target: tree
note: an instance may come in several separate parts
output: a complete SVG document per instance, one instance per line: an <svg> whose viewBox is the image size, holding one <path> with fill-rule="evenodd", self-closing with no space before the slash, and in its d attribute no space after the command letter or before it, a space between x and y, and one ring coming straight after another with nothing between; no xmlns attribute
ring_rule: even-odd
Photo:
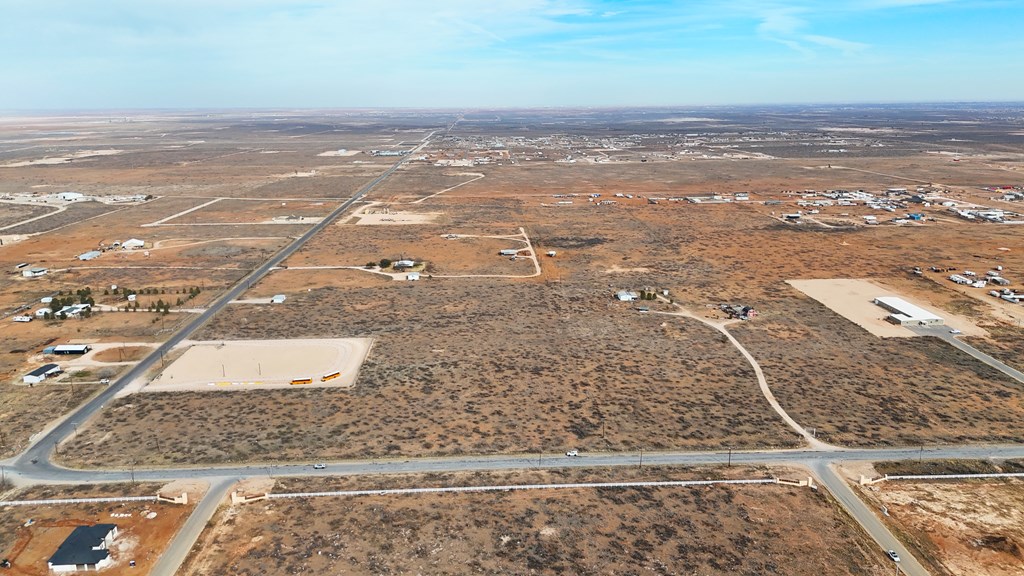
<svg viewBox="0 0 1024 576"><path fill-rule="evenodd" d="M391 259L383 258L379 261L379 265L381 269L386 269L390 267L392 263Z"/></svg>
<svg viewBox="0 0 1024 576"><path fill-rule="evenodd" d="M53 314L50 312L45 312L44 315L44 319L47 320L52 320L53 318Z"/></svg>

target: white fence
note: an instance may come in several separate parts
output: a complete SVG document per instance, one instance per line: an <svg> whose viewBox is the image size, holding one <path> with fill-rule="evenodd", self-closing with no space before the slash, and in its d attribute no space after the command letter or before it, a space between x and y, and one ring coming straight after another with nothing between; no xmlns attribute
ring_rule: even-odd
<svg viewBox="0 0 1024 576"><path fill-rule="evenodd" d="M998 478L1024 478L1024 473L979 473L975 474L947 474L925 475L885 475L883 479L890 480L932 480L955 479L975 479Z"/></svg>
<svg viewBox="0 0 1024 576"><path fill-rule="evenodd" d="M592 483L513 485L452 487L380 489L293 493L269 493L266 498L289 498L388 495L403 495L429 493L460 493L560 489L626 488L649 487L670 487L730 485L777 484L777 478L763 478L761 479L715 480L661 481Z"/></svg>
<svg viewBox="0 0 1024 576"><path fill-rule="evenodd" d="M158 496L127 496L125 497L108 497L86 498L53 499L45 500L28 500L0 501L0 507L9 506L55 505L95 503L116 502L133 502L156 501Z"/></svg>

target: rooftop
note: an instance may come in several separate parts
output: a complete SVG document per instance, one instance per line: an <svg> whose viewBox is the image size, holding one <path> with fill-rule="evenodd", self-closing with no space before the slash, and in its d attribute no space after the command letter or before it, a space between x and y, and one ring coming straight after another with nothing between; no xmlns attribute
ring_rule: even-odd
<svg viewBox="0 0 1024 576"><path fill-rule="evenodd" d="M887 296L875 297L875 303L896 312L898 317L902 320L915 321L927 321L941 320L941 318L933 313L908 302L899 297Z"/></svg>
<svg viewBox="0 0 1024 576"><path fill-rule="evenodd" d="M79 526L68 536L49 560L49 564L62 566L79 565L93 565L107 558L110 554L103 545L103 541L111 531L116 530L116 524L98 524L93 526Z"/></svg>

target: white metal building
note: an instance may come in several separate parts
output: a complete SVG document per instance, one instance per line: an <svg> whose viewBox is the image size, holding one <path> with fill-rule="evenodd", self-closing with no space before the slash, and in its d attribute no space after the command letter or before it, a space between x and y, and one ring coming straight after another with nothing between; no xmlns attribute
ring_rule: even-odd
<svg viewBox="0 0 1024 576"><path fill-rule="evenodd" d="M59 365L50 363L42 366L34 370L23 376L23 382L26 384L33 384L40 383L50 376L53 376L61 373L61 369Z"/></svg>
<svg viewBox="0 0 1024 576"><path fill-rule="evenodd" d="M873 302L877 305L891 312L887 319L891 323L902 325L940 325L944 324L944 319L922 308L908 302L899 297L887 296L876 297Z"/></svg>

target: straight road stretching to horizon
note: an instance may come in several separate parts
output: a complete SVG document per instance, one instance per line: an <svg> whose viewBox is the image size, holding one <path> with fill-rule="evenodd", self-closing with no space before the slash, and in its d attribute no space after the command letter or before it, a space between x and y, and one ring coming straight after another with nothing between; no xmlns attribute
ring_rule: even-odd
<svg viewBox="0 0 1024 576"><path fill-rule="evenodd" d="M57 445L73 432L77 423L83 423L89 419L129 383L145 374L155 363L182 341L186 339L207 322L231 301L237 298L272 269L281 263L334 221L354 204L391 175L413 154L429 142L429 135L422 143L364 186L355 194L336 208L322 220L244 277L231 288L219 297L199 316L188 323L129 371L35 440L22 454L14 458L11 464L16 471L30 465L39 469L55 468L49 461L50 455Z"/></svg>

